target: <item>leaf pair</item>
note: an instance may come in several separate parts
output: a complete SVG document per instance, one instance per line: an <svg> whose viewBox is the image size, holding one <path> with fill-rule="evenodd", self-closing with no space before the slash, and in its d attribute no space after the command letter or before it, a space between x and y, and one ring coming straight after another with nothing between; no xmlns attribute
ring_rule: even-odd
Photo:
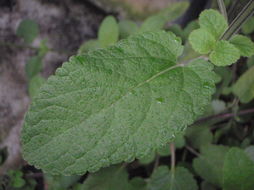
<svg viewBox="0 0 254 190"><path fill-rule="evenodd" d="M194 50L202 54L209 54L209 58L212 63L218 66L225 66L230 65L238 60L240 56L244 56L248 57L254 54L254 43L248 38L244 36L240 35L235 35L230 41L220 40L221 36L228 27L227 23L224 17L218 12L214 10L210 9L202 12L199 18L199 22L200 28L192 32L189 37L189 40Z"/></svg>

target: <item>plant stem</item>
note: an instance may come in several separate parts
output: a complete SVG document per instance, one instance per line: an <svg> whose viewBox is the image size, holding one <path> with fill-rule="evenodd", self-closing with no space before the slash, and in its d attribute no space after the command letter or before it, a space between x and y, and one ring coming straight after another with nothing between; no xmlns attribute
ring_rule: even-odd
<svg viewBox="0 0 254 190"><path fill-rule="evenodd" d="M224 0L217 0L217 1L220 11L228 23L228 20L226 8L224 2Z"/></svg>
<svg viewBox="0 0 254 190"><path fill-rule="evenodd" d="M239 31L241 27L248 18L251 17L254 11L254 1L252 0L250 0L242 10L232 22L228 28L221 37L222 40L228 40L235 34Z"/></svg>
<svg viewBox="0 0 254 190"><path fill-rule="evenodd" d="M175 147L174 143L170 143L170 147L171 157L171 172L174 173L175 171L175 158L176 160L175 155Z"/></svg>
<svg viewBox="0 0 254 190"><path fill-rule="evenodd" d="M200 154L195 150L191 147L187 145L188 146L185 146L188 151L189 151L196 156L200 156Z"/></svg>
<svg viewBox="0 0 254 190"><path fill-rule="evenodd" d="M224 120L225 119L234 117L236 115L233 113L220 113L222 114L218 114L205 117L201 118L194 123L197 124L205 122L212 119L220 119ZM244 115L254 113L254 108L249 109L243 110L238 112L237 115Z"/></svg>

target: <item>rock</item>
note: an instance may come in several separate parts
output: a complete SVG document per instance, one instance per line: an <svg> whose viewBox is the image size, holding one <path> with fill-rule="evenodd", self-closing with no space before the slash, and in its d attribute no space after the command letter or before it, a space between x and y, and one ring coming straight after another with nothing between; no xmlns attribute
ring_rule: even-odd
<svg viewBox="0 0 254 190"><path fill-rule="evenodd" d="M117 12L121 17L125 17L135 19L140 18L138 19L143 19L149 15L153 14L164 8L177 1L184 1L182 0L88 0L92 3L104 10L108 12Z"/></svg>

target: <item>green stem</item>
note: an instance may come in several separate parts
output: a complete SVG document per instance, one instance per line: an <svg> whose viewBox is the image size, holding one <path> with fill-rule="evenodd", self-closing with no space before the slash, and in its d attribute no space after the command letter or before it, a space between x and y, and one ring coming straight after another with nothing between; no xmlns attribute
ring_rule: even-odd
<svg viewBox="0 0 254 190"><path fill-rule="evenodd" d="M221 40L228 40L235 34L239 31L241 27L249 17L251 17L254 11L254 1L252 0L250 0L242 10L232 22L229 26L228 28L221 37Z"/></svg>
<svg viewBox="0 0 254 190"><path fill-rule="evenodd" d="M223 15L227 22L228 22L228 20L226 8L224 2L224 0L217 0L218 5L221 13Z"/></svg>
<svg viewBox="0 0 254 190"><path fill-rule="evenodd" d="M171 172L174 173L175 171L175 158L176 160L175 155L175 147L174 143L170 143L170 147L171 159Z"/></svg>

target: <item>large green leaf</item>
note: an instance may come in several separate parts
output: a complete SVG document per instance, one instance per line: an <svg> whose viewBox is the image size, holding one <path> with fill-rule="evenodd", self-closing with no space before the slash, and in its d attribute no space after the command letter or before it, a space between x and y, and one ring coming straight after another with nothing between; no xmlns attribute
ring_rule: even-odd
<svg viewBox="0 0 254 190"><path fill-rule="evenodd" d="M244 151L238 148L231 148L228 152L225 158L224 166L223 171L223 189L226 190L253 190L254 188L254 179L253 181L254 173L254 163L248 156Z"/></svg>
<svg viewBox="0 0 254 190"><path fill-rule="evenodd" d="M123 161L131 161L135 158L141 158L164 145L170 141L196 119L198 115L202 114L210 100L211 95L214 91L215 74L212 70L213 65L199 58L188 65L176 64L176 60L182 51L182 47L176 37L171 33L161 32L150 32L130 37L109 48L92 51L85 55L72 57L69 62L63 64L62 68L58 69L55 76L51 76L35 98L26 116L22 134L23 156L31 164L43 169L47 172L67 174L81 174L87 171L95 171L102 167Z"/></svg>
<svg viewBox="0 0 254 190"><path fill-rule="evenodd" d="M242 75L240 77L234 85L233 88L233 93L238 96L241 102L243 103L247 103L251 101L254 97L254 66L253 66L249 69Z"/></svg>
<svg viewBox="0 0 254 190"><path fill-rule="evenodd" d="M198 188L197 184L192 175L188 170L182 167L180 167L176 168L174 172L170 171L167 166L159 166L154 172L148 182L147 186L147 190L197 190Z"/></svg>
<svg viewBox="0 0 254 190"><path fill-rule="evenodd" d="M223 174L223 169L224 159L225 155L228 150L228 147L222 146L210 145L206 145L201 147L201 156L195 159L194 158L193 166L196 172L204 179L208 182L214 185L221 187L223 182L222 178Z"/></svg>

